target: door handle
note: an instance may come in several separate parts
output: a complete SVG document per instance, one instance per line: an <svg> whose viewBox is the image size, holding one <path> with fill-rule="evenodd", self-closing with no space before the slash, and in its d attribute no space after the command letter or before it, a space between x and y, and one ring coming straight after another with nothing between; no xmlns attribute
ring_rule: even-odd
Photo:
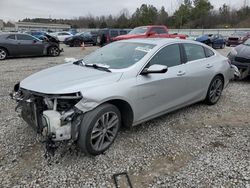
<svg viewBox="0 0 250 188"><path fill-rule="evenodd" d="M177 76L182 76L186 74L186 72L184 71L178 71Z"/></svg>
<svg viewBox="0 0 250 188"><path fill-rule="evenodd" d="M214 66L210 64L208 64L207 63L206 68L210 68Z"/></svg>

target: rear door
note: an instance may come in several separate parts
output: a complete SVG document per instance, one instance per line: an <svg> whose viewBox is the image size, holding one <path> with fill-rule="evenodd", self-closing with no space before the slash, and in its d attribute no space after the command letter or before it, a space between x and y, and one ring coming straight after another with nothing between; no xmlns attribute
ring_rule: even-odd
<svg viewBox="0 0 250 188"><path fill-rule="evenodd" d="M42 41L38 40L35 38L29 35L25 34L18 34L16 35L17 39L19 55L24 55L24 56L28 55L29 56L38 55L42 55L44 50L44 43Z"/></svg>
<svg viewBox="0 0 250 188"><path fill-rule="evenodd" d="M183 47L186 58L185 69L185 73L184 77L186 81L187 86L185 91L188 96L188 100L191 101L196 101L202 98L206 93L211 80L212 80L214 73L213 71L214 67L214 63L213 63L205 52L205 48L202 45L185 43L181 45ZM214 54L209 48L210 54L211 52L210 56L213 56Z"/></svg>

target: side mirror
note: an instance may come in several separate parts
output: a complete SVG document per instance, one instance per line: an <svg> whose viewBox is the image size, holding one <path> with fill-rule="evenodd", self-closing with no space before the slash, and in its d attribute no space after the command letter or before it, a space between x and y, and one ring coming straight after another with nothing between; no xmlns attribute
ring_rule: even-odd
<svg viewBox="0 0 250 188"><path fill-rule="evenodd" d="M155 35L156 33L152 31L148 33L147 34L148 37L151 36Z"/></svg>
<svg viewBox="0 0 250 188"><path fill-rule="evenodd" d="M34 45L36 42L37 44L37 40L33 40Z"/></svg>
<svg viewBox="0 0 250 188"><path fill-rule="evenodd" d="M155 64L153 65L152 65L148 68L144 68L144 70L140 73L143 75L145 75L155 73L166 73L168 69L168 67L164 65Z"/></svg>

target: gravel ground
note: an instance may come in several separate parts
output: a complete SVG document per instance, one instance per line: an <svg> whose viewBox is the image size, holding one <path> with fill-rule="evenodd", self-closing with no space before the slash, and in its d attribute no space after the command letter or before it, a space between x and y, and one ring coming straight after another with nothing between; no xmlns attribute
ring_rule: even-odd
<svg viewBox="0 0 250 188"><path fill-rule="evenodd" d="M112 174L127 171L134 187L243 187L250 188L250 123L249 119L250 109L250 79L239 82L232 82L224 91L221 99L214 107L199 103L150 121L130 129L121 131L112 147L103 155L93 157L85 156L70 145L64 145L58 149L55 156L51 158L51 162L44 158L44 145L37 141L35 132L22 120L18 117L14 110L16 103L10 99L8 95L15 83L31 74L47 67L62 63L65 57L74 57L78 58L93 51L97 47L88 47L83 51L78 48L68 48L64 46L65 52L58 57L54 58L49 57L9 59L0 63L0 181L0 187L114 187ZM126 188L126 182L121 178L120 183ZM226 54L230 49L226 48L220 52Z"/></svg>

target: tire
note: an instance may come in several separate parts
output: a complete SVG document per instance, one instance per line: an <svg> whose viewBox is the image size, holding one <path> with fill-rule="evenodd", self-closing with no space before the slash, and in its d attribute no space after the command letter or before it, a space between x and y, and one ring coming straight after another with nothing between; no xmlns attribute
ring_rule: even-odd
<svg viewBox="0 0 250 188"><path fill-rule="evenodd" d="M48 55L52 56L53 57L59 56L60 54L60 49L56 46L51 46L53 47L49 47L48 51Z"/></svg>
<svg viewBox="0 0 250 188"><path fill-rule="evenodd" d="M3 60L7 58L8 54L7 50L6 50L2 48L0 48L0 60Z"/></svg>
<svg viewBox="0 0 250 188"><path fill-rule="evenodd" d="M77 142L77 144L81 151L85 153L85 154L94 155L98 155L103 153L104 152L111 146L115 139L118 133L118 131L121 125L121 115L119 110L115 106L108 103L101 105L96 108L95 109L84 114L79 130L79 134ZM112 126L109 128L107 127Z"/></svg>
<svg viewBox="0 0 250 188"><path fill-rule="evenodd" d="M217 103L221 96L224 86L224 82L222 77L218 75L214 77L211 82L208 89L205 101L205 103L209 105L213 105Z"/></svg>
<svg viewBox="0 0 250 188"><path fill-rule="evenodd" d="M82 43L80 40L74 40L73 42L73 46L76 47L80 47Z"/></svg>
<svg viewBox="0 0 250 188"><path fill-rule="evenodd" d="M224 42L220 48L223 49L225 48L225 44Z"/></svg>

